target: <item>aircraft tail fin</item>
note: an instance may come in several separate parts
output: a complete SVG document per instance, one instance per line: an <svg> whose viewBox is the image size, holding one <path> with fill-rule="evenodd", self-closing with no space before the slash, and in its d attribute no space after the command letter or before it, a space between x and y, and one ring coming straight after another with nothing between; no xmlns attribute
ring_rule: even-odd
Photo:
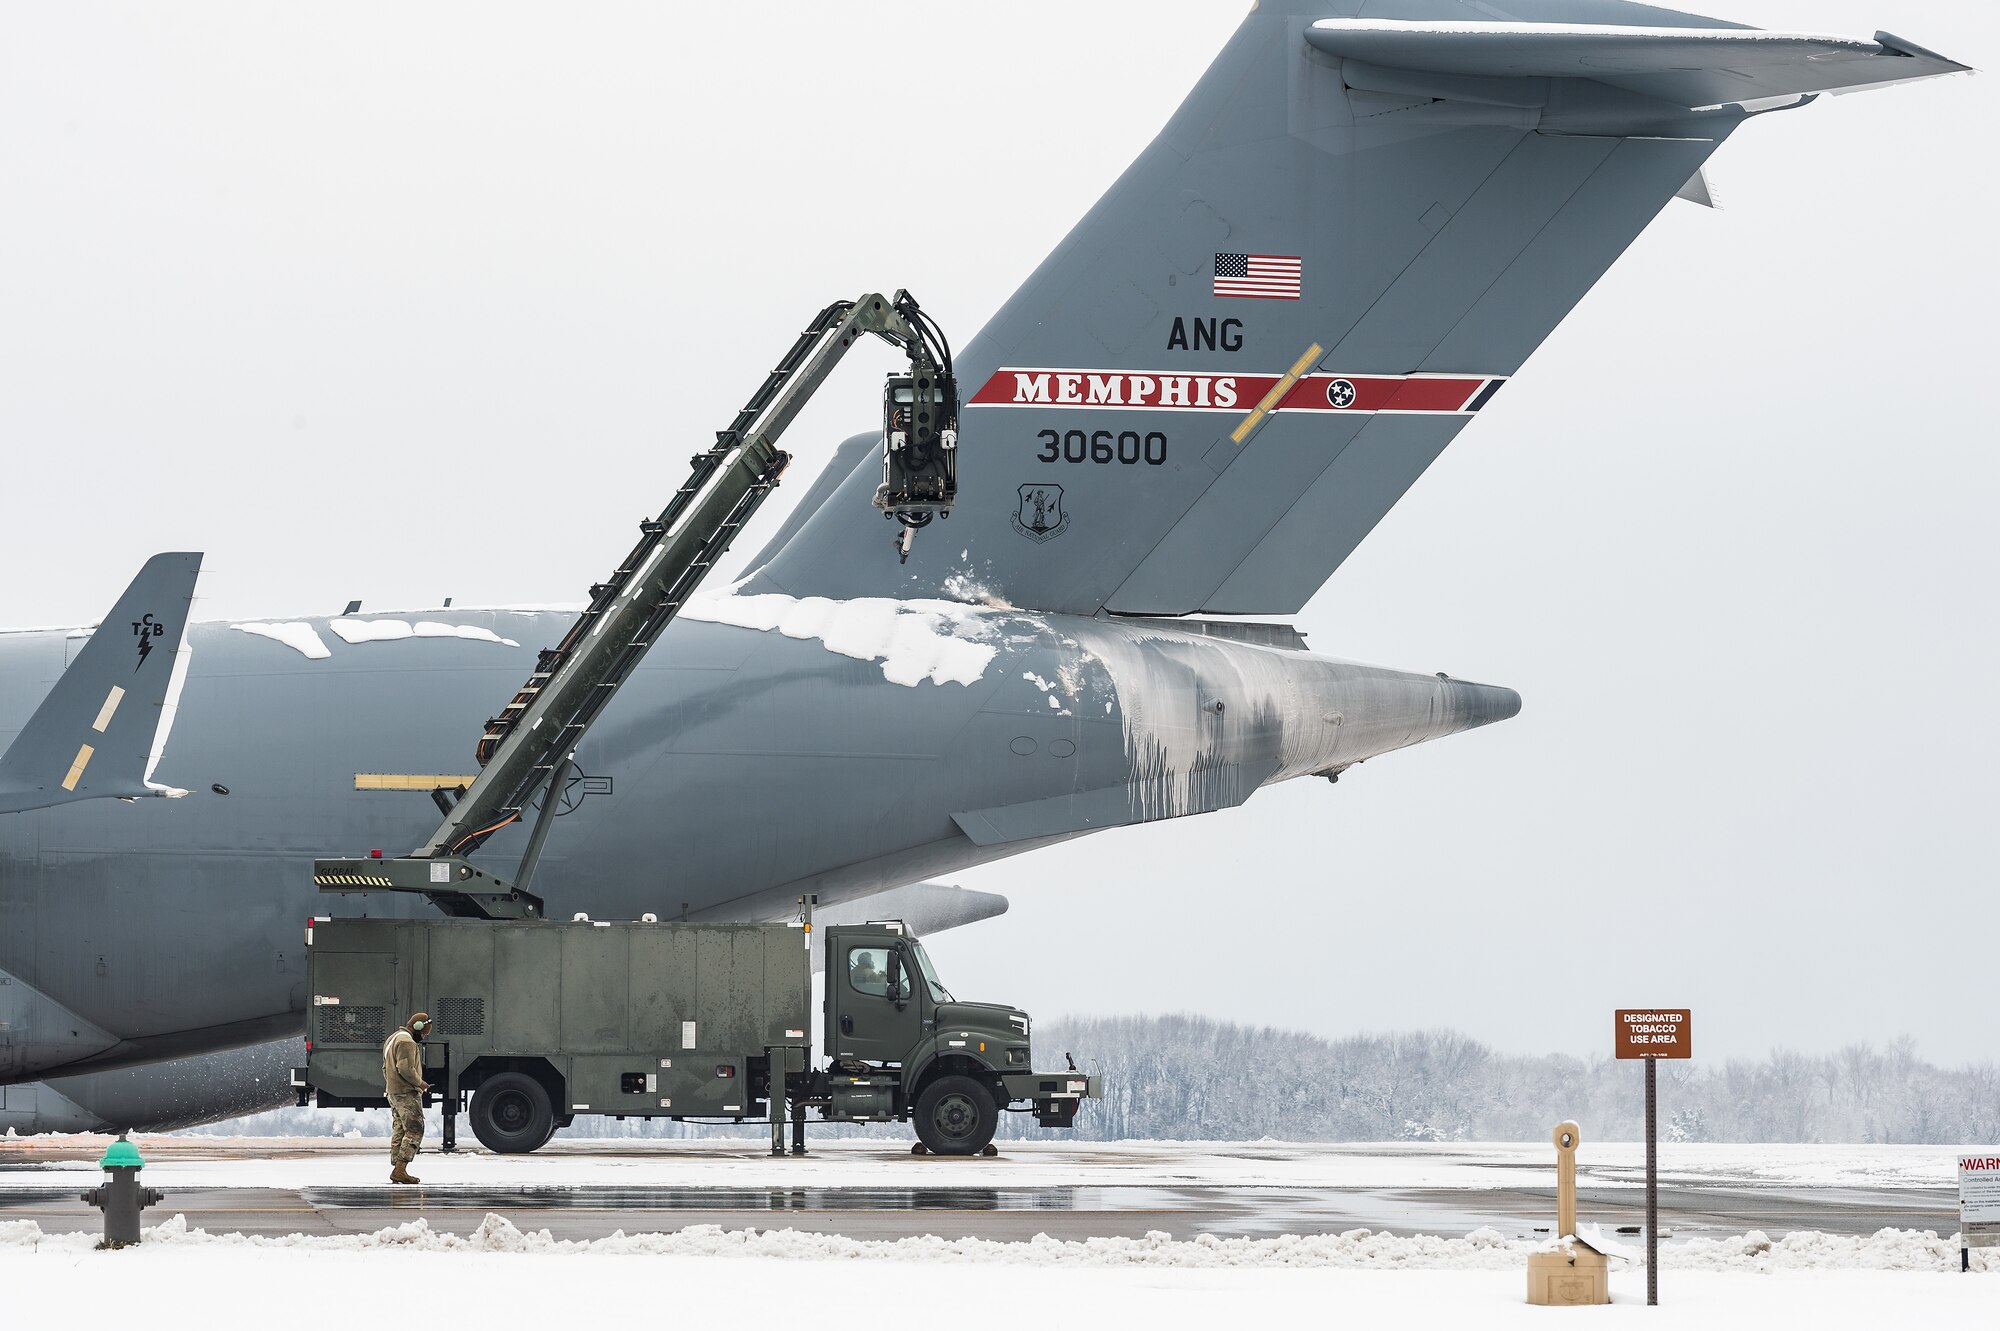
<svg viewBox="0 0 2000 1331"><path fill-rule="evenodd" d="M200 552L160 553L149 559L0 759L0 813L17 812L91 798L129 798L186 793L154 784L150 778L185 669L185 631L202 560Z"/></svg>
<svg viewBox="0 0 2000 1331"><path fill-rule="evenodd" d="M1653 6L1598 0L1262 0L1154 141L960 354L960 502L949 523L921 533L904 565L868 501L875 479L865 461L771 554L750 590L826 596L987 597L1019 607L1084 613L1291 614L1309 598L1734 129L1750 116L1834 92L1956 72L1964 67L1885 33L1872 40L1765 32Z"/></svg>

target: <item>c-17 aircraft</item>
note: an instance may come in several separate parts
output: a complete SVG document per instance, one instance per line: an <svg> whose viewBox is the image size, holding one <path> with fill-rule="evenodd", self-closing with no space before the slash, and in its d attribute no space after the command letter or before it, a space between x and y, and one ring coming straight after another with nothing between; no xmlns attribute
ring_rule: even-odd
<svg viewBox="0 0 2000 1331"><path fill-rule="evenodd" d="M880 433L848 439L737 584L690 600L584 740L538 886L557 908L603 918L775 919L812 891L830 912L906 914L920 931L995 913L1005 902L925 881L1110 827L1227 809L1276 781L1321 774L1516 714L1513 690L1314 655L1289 626L1233 617L1294 615L1657 213L1677 197L1706 201L1703 163L1743 122L1839 92L1959 72L1965 67L1899 38L1770 32L1619 0L1262 0L1152 143L955 359L963 395L957 513L897 556L874 507ZM471 780L480 731L575 620L571 611L449 610L183 625L186 591L158 580L158 559L134 587L160 605L120 604L89 638L57 630L0 634L0 730L19 730L0 767L0 1122L19 1131L180 1125L279 1104L308 1011L301 924L327 907L311 882L314 857L418 846L438 811L425 793ZM509 864L526 836L518 824L493 834L481 858ZM425 911L422 901L350 898L353 912ZM191 576L195 556L159 556Z"/></svg>

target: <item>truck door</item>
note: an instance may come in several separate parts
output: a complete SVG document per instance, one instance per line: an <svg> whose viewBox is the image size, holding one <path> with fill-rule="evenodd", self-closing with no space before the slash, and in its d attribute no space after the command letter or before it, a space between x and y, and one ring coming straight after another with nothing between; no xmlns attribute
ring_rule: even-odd
<svg viewBox="0 0 2000 1331"><path fill-rule="evenodd" d="M900 946L901 939L891 936L848 936L835 938L826 981L833 997L829 1045L836 1057L900 1064L922 1036L927 999Z"/></svg>

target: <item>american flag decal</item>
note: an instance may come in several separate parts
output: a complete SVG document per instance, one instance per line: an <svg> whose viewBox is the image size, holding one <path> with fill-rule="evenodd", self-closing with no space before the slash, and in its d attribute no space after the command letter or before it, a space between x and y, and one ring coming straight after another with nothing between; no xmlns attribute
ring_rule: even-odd
<svg viewBox="0 0 2000 1331"><path fill-rule="evenodd" d="M1213 295L1223 297L1297 300L1301 298L1302 257L1291 256L1233 253L1216 253L1214 266Z"/></svg>

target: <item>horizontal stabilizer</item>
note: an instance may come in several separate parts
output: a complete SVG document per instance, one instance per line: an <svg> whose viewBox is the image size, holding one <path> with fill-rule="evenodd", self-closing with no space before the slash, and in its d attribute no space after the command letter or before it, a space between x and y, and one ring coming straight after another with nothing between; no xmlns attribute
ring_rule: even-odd
<svg viewBox="0 0 2000 1331"><path fill-rule="evenodd" d="M8 972L0 970L0 1030L7 1037L0 1041L0 1080L12 1080L46 1069L59 1068L98 1055L120 1044L119 1037L100 1028L69 1007Z"/></svg>
<svg viewBox="0 0 2000 1331"><path fill-rule="evenodd" d="M184 794L150 781L185 671L184 635L202 559L198 551L157 554L147 562L0 759L0 813L19 812L83 799Z"/></svg>
<svg viewBox="0 0 2000 1331"><path fill-rule="evenodd" d="M924 937L1004 914L1010 905L1007 896L936 882L922 882L891 888L817 908L814 922L819 926L858 924L871 920L894 919L902 920L915 936ZM821 952L814 950L814 969L821 968Z"/></svg>
<svg viewBox="0 0 2000 1331"><path fill-rule="evenodd" d="M1822 92L1841 92L1967 71L1967 67L1881 32L1874 39L1729 27L1653 27L1491 22L1442 22L1381 19L1323 19L1307 30L1307 42L1325 54L1390 68L1476 78L1566 78L1591 80L1690 108L1750 103Z"/></svg>
<svg viewBox="0 0 2000 1331"><path fill-rule="evenodd" d="M1709 209L1719 209L1720 205L1713 186L1704 168L1697 171L1677 193L1676 198L1696 203Z"/></svg>

